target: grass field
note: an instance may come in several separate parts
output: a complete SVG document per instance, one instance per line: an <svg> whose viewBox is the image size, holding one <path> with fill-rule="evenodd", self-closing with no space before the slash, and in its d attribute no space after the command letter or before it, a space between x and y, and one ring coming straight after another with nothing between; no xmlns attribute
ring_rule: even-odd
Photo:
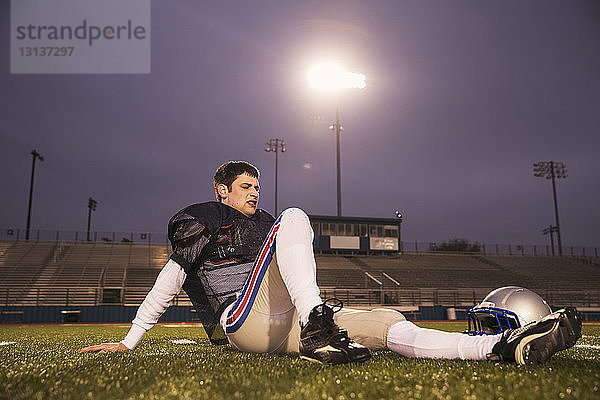
<svg viewBox="0 0 600 400"><path fill-rule="evenodd" d="M124 325L0 325L0 399L315 399L542 399L600 399L600 325L584 325L583 337L574 348L555 355L550 361L542 365L521 367L507 364L440 360L407 359L390 352L380 352L364 364L327 367L303 361L293 355L284 356L240 353L225 346L210 346L202 329L194 326L159 326L150 331L135 351L120 353L96 353L78 354L76 350L87 345L120 340L129 328ZM418 325L457 332L464 328L465 323L422 323Z"/></svg>

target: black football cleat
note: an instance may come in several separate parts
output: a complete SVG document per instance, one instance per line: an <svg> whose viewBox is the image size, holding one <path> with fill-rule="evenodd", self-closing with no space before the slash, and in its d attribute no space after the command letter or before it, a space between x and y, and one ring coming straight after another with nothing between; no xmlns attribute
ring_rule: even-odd
<svg viewBox="0 0 600 400"><path fill-rule="evenodd" d="M308 323L302 327L300 337L300 345L299 349L301 358L310 361L327 365L331 365L355 362L362 362L367 360L371 357L371 353L369 349L355 342L348 337L347 331L339 328L335 323L333 319L334 313L341 309L342 305L341 301L334 299L328 299L322 304L313 308L310 313ZM337 308L335 311L326 303L332 300L336 302L333 307Z"/></svg>
<svg viewBox="0 0 600 400"><path fill-rule="evenodd" d="M508 330L504 332L501 339L493 348L492 353L487 355L488 360L512 362L521 365L542 363L558 352L572 347L581 336L582 321L580 313L574 307L568 307L550 314L539 321L531 323L520 328Z"/></svg>

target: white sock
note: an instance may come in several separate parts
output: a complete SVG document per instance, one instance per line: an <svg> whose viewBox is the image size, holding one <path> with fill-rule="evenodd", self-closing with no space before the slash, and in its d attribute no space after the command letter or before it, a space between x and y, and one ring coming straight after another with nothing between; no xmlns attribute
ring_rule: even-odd
<svg viewBox="0 0 600 400"><path fill-rule="evenodd" d="M393 325L389 331L387 340L389 349L406 357L417 358L457 359L470 360L485 360L487 354L491 352L493 347L500 339L502 335L492 335L470 336L465 334L445 332L431 329L421 328L408 321L403 321Z"/></svg>
<svg viewBox="0 0 600 400"><path fill-rule="evenodd" d="M316 280L316 266L312 247L313 233L308 216L301 210L297 208L290 208L283 212L276 238L276 257L281 275L290 295L292 303L296 308L302 324L306 324L311 310L322 302Z"/></svg>

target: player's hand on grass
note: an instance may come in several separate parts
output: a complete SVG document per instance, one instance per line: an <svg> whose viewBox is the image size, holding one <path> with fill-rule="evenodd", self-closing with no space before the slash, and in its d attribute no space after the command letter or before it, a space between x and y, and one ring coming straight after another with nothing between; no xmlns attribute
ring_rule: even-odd
<svg viewBox="0 0 600 400"><path fill-rule="evenodd" d="M130 350L126 346L119 342L120 343L103 343L99 345L90 346L82 348L83 349L78 350L78 353L93 352L112 352L125 351Z"/></svg>

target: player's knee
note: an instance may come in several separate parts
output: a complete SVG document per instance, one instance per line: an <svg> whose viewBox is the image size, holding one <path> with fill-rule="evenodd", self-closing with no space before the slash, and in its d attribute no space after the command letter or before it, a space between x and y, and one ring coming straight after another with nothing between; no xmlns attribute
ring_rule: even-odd
<svg viewBox="0 0 600 400"><path fill-rule="evenodd" d="M301 223L310 224L310 221L306 213L302 209L294 207L284 209L281 214L282 221L293 223Z"/></svg>
<svg viewBox="0 0 600 400"><path fill-rule="evenodd" d="M399 312L395 310L389 309L374 309L370 311L374 320L381 321L385 326L387 332L395 323L406 321L406 318Z"/></svg>
<svg viewBox="0 0 600 400"><path fill-rule="evenodd" d="M370 311L347 309L342 309L334 319L339 326L348 331L350 338L372 350L380 350L387 349L388 336L391 328L400 322L405 321L405 317L400 313L391 309L375 309Z"/></svg>

